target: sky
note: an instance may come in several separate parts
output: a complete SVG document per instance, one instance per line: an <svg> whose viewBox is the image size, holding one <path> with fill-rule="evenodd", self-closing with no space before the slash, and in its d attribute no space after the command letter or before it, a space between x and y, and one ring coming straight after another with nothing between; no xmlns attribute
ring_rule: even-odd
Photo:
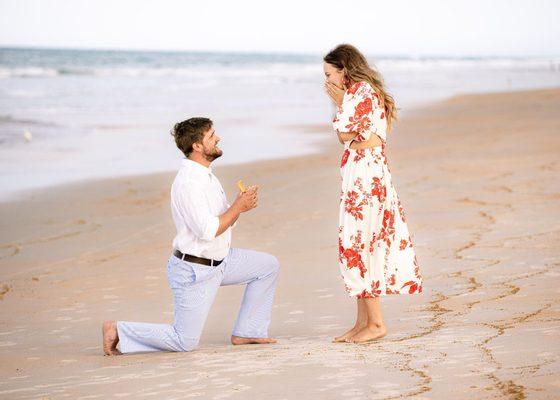
<svg viewBox="0 0 560 400"><path fill-rule="evenodd" d="M318 1L290 0L276 1L242 0L233 1L145 0L0 0L0 46L9 47L94 48L107 49L221 51L244 52L263 52L322 53L340 43L352 43L368 54L400 56L560 56L560 0L420 0L352 1L328 0Z"/></svg>

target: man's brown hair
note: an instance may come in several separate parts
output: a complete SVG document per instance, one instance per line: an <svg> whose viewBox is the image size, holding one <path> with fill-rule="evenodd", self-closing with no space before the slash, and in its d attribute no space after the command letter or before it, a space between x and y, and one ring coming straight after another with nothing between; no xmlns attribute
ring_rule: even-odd
<svg viewBox="0 0 560 400"><path fill-rule="evenodd" d="M173 128L171 134L175 139L175 143L185 156L189 156L193 150L193 143L202 143L204 133L212 127L213 123L210 119L203 117L194 117L181 122L176 123Z"/></svg>

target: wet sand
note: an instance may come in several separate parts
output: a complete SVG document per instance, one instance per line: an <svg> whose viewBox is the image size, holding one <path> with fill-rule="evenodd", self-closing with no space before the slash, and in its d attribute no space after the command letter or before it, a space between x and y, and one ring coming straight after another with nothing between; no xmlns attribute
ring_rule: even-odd
<svg viewBox="0 0 560 400"><path fill-rule="evenodd" d="M170 323L172 319L172 298L164 271L174 231L169 209L169 188L176 172L129 178L83 182L30 193L20 201L0 204L0 305L3 314L0 323L0 398L13 399L193 398L216 399L290 399L391 398L540 399L560 397L560 180L560 90L461 96L408 114L389 138L388 157L395 185L404 206L414 240L424 282L423 294L382 297L382 306L389 332L386 337L371 345L334 344L329 341L352 325L356 303L346 296L337 268L338 167L341 150L329 126L300 127L302 133L318 131L333 139L320 155L215 168L231 200L237 178L262 187L258 210L243 216L234 232L234 245L277 254L282 266L270 332L280 343L266 346L231 346L228 340L241 299L242 287L221 287L197 350L190 353L155 353L108 357L102 356L100 328L104 319Z"/></svg>

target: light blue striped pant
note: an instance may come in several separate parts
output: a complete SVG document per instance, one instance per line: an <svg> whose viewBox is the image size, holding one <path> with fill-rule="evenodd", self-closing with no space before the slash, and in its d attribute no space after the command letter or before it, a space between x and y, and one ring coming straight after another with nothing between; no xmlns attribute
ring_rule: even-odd
<svg viewBox="0 0 560 400"><path fill-rule="evenodd" d="M174 296L174 325L134 322L117 321L120 351L124 353L158 351L191 351L198 345L201 333L219 286L226 285L246 284L241 307L232 334L239 337L260 338L268 337L268 327L270 323L272 304L279 271L279 263L276 257L266 253L243 249L231 248L223 262L218 266L213 267L184 261L172 255L169 260L167 267L168 280Z"/></svg>

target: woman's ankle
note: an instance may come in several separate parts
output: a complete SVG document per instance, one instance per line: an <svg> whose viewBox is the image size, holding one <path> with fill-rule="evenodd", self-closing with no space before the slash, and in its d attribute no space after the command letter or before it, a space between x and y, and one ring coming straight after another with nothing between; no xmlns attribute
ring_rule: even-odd
<svg viewBox="0 0 560 400"><path fill-rule="evenodd" d="M357 321L354 326L354 329L362 329L368 326L368 321Z"/></svg>
<svg viewBox="0 0 560 400"><path fill-rule="evenodd" d="M369 322L365 325L369 328L372 329L376 329L385 328L385 325L383 321L367 321Z"/></svg>

